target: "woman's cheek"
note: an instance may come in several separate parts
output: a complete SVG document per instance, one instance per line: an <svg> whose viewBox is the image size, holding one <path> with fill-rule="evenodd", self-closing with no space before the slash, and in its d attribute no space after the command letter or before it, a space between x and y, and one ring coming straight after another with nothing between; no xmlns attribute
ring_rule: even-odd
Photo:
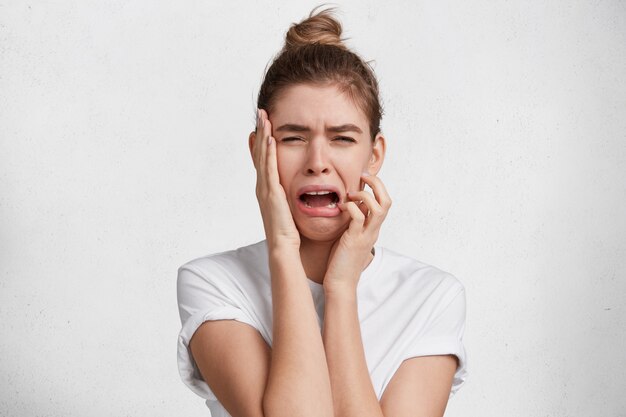
<svg viewBox="0 0 626 417"><path fill-rule="evenodd" d="M346 189L346 191L359 191L363 190L364 183L361 180L361 175L364 170L363 166L367 167L367 164L357 162L353 159L347 159L342 161L338 161L336 166L341 167L345 167L349 170L343 170L342 175Z"/></svg>

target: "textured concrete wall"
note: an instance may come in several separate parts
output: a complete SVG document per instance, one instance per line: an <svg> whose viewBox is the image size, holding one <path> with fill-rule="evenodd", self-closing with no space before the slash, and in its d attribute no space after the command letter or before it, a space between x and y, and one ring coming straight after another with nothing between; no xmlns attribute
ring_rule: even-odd
<svg viewBox="0 0 626 417"><path fill-rule="evenodd" d="M207 416L209 410L178 378L175 349L179 325L175 293L176 267L194 257L247 244L264 238L254 192L255 175L247 149L247 136L254 122L255 98L266 62L280 49L287 26L309 13L315 2L229 2L77 1L53 2L0 1L0 416ZM625 385L626 349L626 4L621 1L444 1L352 2L338 3L349 43L367 59L375 59L386 111L382 126L390 145L382 176L394 201L379 243L454 273L467 287L468 310L465 342L469 357L470 379L448 406L447 416L572 417L626 415Z"/></svg>

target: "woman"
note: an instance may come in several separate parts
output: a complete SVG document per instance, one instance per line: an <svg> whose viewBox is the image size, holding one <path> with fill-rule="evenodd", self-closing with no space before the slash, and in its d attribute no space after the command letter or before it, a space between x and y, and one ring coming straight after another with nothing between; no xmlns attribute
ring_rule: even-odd
<svg viewBox="0 0 626 417"><path fill-rule="evenodd" d="M190 261L179 268L178 297L182 328L179 339L179 367L184 383L206 400L213 416L257 417L296 416L442 416L449 398L462 384L466 375L466 359L462 343L465 315L465 288L454 276L374 244L392 201L377 175L385 158L385 139L380 130L381 110L376 79L370 67L341 43L341 27L328 9L312 15L288 30L285 46L267 72L259 94L256 127L249 137L250 152L257 172L256 192L267 239L252 245ZM374 194L363 189L368 184Z"/></svg>

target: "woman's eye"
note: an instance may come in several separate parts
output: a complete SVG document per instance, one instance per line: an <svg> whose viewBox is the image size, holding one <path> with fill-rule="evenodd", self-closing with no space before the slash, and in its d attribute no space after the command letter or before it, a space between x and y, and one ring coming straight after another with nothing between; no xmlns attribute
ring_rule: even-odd
<svg viewBox="0 0 626 417"><path fill-rule="evenodd" d="M296 141L303 140L302 138L298 137L288 137L284 138L280 141L285 142Z"/></svg>
<svg viewBox="0 0 626 417"><path fill-rule="evenodd" d="M336 137L335 140L343 141L348 142L356 142L356 140L350 137L346 137L340 136L341 137Z"/></svg>

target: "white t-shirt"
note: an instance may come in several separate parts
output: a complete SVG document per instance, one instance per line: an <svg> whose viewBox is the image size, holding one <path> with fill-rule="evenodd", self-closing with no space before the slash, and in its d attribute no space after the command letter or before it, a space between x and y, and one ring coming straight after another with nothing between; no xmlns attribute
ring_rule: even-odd
<svg viewBox="0 0 626 417"><path fill-rule="evenodd" d="M465 325L465 289L459 280L450 274L385 248L376 246L374 258L362 273L357 287L358 313L367 365L374 389L379 400L391 378L404 360L416 356L455 354L459 360L450 395L454 395L467 379L467 359L462 341ZM183 382L194 392L205 399L213 417L229 416L202 377L191 355L189 343L194 333L203 322L210 320L233 319L250 325L257 329L268 345L272 347L272 316L271 287L266 240L248 246L191 260L179 268L177 285L179 310L182 326L178 340L178 367ZM323 286L308 279L321 330L323 324L324 304Z"/></svg>

